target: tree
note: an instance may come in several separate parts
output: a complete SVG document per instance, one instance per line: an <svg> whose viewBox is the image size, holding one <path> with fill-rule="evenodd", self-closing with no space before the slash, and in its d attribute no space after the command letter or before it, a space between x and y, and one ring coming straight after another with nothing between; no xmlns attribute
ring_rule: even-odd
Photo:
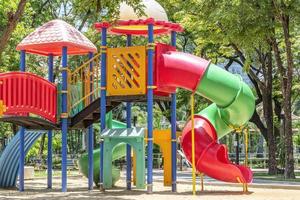
<svg viewBox="0 0 300 200"><path fill-rule="evenodd" d="M239 64L244 70L251 81L257 96L256 105L263 104L263 114L261 117L256 110L250 121L257 125L267 142L269 149L269 174L276 174L277 169L276 156L276 144L275 140L276 134L273 121L273 96L272 92L273 82L273 64L271 48L267 41L268 32L270 24L267 22L268 10L258 10L259 7L266 6L266 2L234 1L217 1L213 0L197 1L185 1L183 9L179 9L182 4L180 1L173 0L168 8L173 13L172 17L177 21L184 25L186 32L183 36L191 40L190 44L195 47L187 49L190 49L200 56L212 59L215 62L223 63L227 62L224 69L229 69L232 64ZM187 44L186 39L184 39L183 48Z"/></svg>
<svg viewBox="0 0 300 200"><path fill-rule="evenodd" d="M275 58L280 73L281 83L281 89L283 96L284 125L285 135L285 151L286 155L285 170L285 178L295 178L294 169L293 141L292 122L292 105L291 101L292 97L292 88L294 72L294 56L293 54L290 30L292 27L292 22L295 27L297 19L299 20L298 14L300 10L299 5L300 1L279 1L273 0L272 3L273 15L275 22L279 23L280 29L273 28L273 37L271 37L270 41L272 45ZM283 34L282 38L284 42L284 48L286 61L285 65L282 59L276 36L279 31Z"/></svg>
<svg viewBox="0 0 300 200"><path fill-rule="evenodd" d="M20 1L14 14L13 11L8 11L7 14L7 21L6 25L3 29L0 39L0 55L2 54L12 34L16 27L18 22L22 16L22 15L24 11L27 0L20 0ZM7 6L7 5L12 3L11 1L7 1L1 6ZM1 60L0 60L0 64L1 62ZM3 12L2 14L4 14ZM1 59L1 56L0 57L0 58Z"/></svg>

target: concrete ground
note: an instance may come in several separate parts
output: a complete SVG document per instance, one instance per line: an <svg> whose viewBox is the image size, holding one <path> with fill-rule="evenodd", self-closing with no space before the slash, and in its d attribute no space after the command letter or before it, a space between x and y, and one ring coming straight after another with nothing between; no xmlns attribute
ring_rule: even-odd
<svg viewBox="0 0 300 200"><path fill-rule="evenodd" d="M125 179L123 175L120 181L118 181L115 188L102 193L96 188L92 191L87 191L87 179L80 176L68 177L68 192L64 193L60 192L60 178L56 176L53 180L53 189L49 190L45 189L46 183L46 178L37 178L33 180L25 180L25 192L20 193L14 188L7 190L0 189L0 199L24 199L37 200L48 199L52 200L69 199L89 199L130 200L139 200L170 199L175 200L180 199L187 200L191 199L212 200L218 199L227 200L240 200L244 199L267 200L295 200L300 198L300 185L278 184L280 183L255 183L249 187L249 192L245 194L242 192L242 188L240 185L232 184L226 184L206 178L205 183L204 191L200 191L200 187L199 180L197 180L197 189L198 191L196 196L192 196L191 174L187 174L187 172L179 173L178 180L178 193L172 193L168 187L163 187L162 180L161 171L156 171L154 175L154 191L152 195L146 194L146 190L137 190L129 191L125 190Z"/></svg>

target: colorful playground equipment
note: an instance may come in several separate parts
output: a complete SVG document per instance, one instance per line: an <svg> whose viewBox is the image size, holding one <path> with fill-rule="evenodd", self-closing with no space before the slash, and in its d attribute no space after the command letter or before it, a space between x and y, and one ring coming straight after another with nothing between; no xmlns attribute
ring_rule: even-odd
<svg viewBox="0 0 300 200"><path fill-rule="evenodd" d="M193 167L193 181L197 171L219 180L244 184L252 182L252 173L249 168L231 163L228 158L226 147L218 143L218 139L235 130L240 131L246 126L255 108L254 97L249 87L238 77L201 58L189 54L176 51L176 34L184 29L178 24L169 22L165 12L158 14L158 10L164 10L156 1L143 1L148 11L148 16L139 19L127 4L121 4L121 19L113 23L105 22L95 23L95 28L101 35L100 53L96 53L98 49L89 40L72 26L61 20L54 20L45 24L26 37L16 48L21 51L20 72L9 72L0 74L0 99L6 107L0 120L22 126L19 133L19 190L24 192L24 160L27 147L25 129L42 130L48 130L48 169L52 169L52 130L62 130L62 192L67 191L67 135L69 129L88 129L88 155L84 155L80 161L81 171L89 177L88 189L93 190L93 180L103 189L111 188L113 184L118 178L118 173L114 172L112 164L113 160L126 156L127 167L126 175L127 189L131 189L132 179L135 179L137 188L145 188L145 175L148 194L153 192L153 143L157 142L164 146L165 162L165 185L172 185L172 191L176 191L177 142L176 123L176 89L181 88L191 91L192 107L193 114L194 94L201 95L214 103L190 119L187 123L182 133L181 142L182 149ZM171 102L171 129L168 135L162 137L162 132L153 129L153 104L158 101L164 101ZM49 75L47 80L34 74L25 72L26 65L25 58L26 53L48 56ZM131 127L131 105L135 102L147 102L147 128ZM125 101L127 117L126 126L114 126L114 122L105 123L109 116L108 112ZM124 35L128 38L126 47L109 48L107 44L107 34L117 35ZM88 55L88 61L76 68L68 66L68 55ZM53 74L53 60L55 56L61 56L62 61L61 76L54 85ZM93 123L100 123L101 131L100 150L94 151L93 136ZM171 44L154 43L155 35L171 35ZM133 46L132 36L148 38L148 44L144 46ZM134 164L134 171L135 177L132 178L132 147L135 153L135 160L139 165ZM48 188L52 187L52 170L48 170ZM143 151L146 142L147 152ZM144 162L147 154L147 163ZM15 144L13 149L17 151ZM118 149L115 153L114 147Z"/></svg>

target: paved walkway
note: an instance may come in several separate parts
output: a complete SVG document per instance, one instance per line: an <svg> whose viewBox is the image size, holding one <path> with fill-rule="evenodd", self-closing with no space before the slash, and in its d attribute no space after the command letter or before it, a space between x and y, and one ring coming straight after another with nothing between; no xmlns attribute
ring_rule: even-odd
<svg viewBox="0 0 300 200"><path fill-rule="evenodd" d="M7 200L7 199L50 200L78 199L83 200L91 199L112 200L161 200L165 199L170 200L189 200L193 199L208 200L254 200L298 200L300 195L300 189L294 189L295 185L286 185L290 187L286 189L264 187L263 183L255 183L249 187L249 193L243 193L240 185L223 183L209 178L205 178L205 184L204 191L199 191L201 187L197 183L197 196L192 196L191 176L191 172L187 171L178 173L178 192L173 194L170 190L170 187L163 187L162 174L162 170L156 170L154 174L154 193L150 195L146 194L146 190L136 190L133 186L133 191L127 191L125 188L125 178L123 173L121 180L117 182L116 187L103 193L102 193L96 188L92 191L87 191L87 179L81 176L71 177L68 178L68 192L64 193L60 192L61 179L58 177L53 178L53 189L51 190L45 189L47 181L46 178L37 178L33 180L25 180L25 192L21 193L15 188L7 190L0 189L0 199ZM253 187L257 184L261 184L260 187ZM284 187L284 184L275 182L279 184Z"/></svg>
<svg viewBox="0 0 300 200"><path fill-rule="evenodd" d="M256 187L256 186L260 187L273 188L281 188L279 187L286 189L290 186L294 189L299 189L300 191L300 182L277 181L272 180L260 179L254 178L253 182L250 187ZM191 183L192 181L192 174L191 169L188 169L184 171L178 171L177 176L177 181L180 183ZM206 176L204 176L204 182L205 184L216 185L222 185L235 186L239 187L240 185L241 184L236 184L226 183L216 180ZM163 171L161 170L155 170L154 173L154 179L157 180L162 181L163 179ZM259 172L265 172L265 170L259 170ZM197 178L197 182L200 182L200 178ZM255 169L254 172L258 172Z"/></svg>
<svg viewBox="0 0 300 200"><path fill-rule="evenodd" d="M254 188L250 187L248 193L243 193L239 187L218 186L206 185L205 187L205 191L199 192L200 187L197 185L197 196L192 196L192 188L191 184L185 183L178 184L178 193L172 193L169 187L163 187L161 182L154 179L154 192L150 195L146 193L146 190L137 190L133 188L133 191L128 191L124 188L125 184L124 178L117 182L117 186L115 188L108 190L104 193L100 192L96 187L93 191L87 191L87 181L85 178L77 176L78 177L69 177L68 182L68 192L64 193L60 192L60 178L54 178L53 182L54 184L54 189L50 190L45 189L46 183L46 179L37 179L25 182L25 192L21 193L15 189L7 190L0 190L0 199L3 200L17 199L24 200L63 200L68 199L77 200L94 200L98 199L103 200L189 200L193 199L206 200L254 200L298 200L300 195L300 190L292 190L276 189Z"/></svg>

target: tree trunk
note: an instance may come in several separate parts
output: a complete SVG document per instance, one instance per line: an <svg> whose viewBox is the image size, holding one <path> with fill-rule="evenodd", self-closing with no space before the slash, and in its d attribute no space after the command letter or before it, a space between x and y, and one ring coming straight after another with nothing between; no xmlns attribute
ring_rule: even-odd
<svg viewBox="0 0 300 200"><path fill-rule="evenodd" d="M45 144L46 134L44 134L41 139L39 150L39 152L38 156L42 164L43 153Z"/></svg>
<svg viewBox="0 0 300 200"><path fill-rule="evenodd" d="M16 135L18 131L18 126L15 124L11 124L13 135Z"/></svg>
<svg viewBox="0 0 300 200"><path fill-rule="evenodd" d="M287 63L287 67L286 74L284 74L287 80L286 79L286 84L284 90L284 108L285 122L284 126L285 130L285 148L286 152L285 173L285 178L289 179L291 178L295 179L294 166L293 144L292 120L291 95L292 91L293 69L294 67L292 51L292 47L290 39L289 28L289 16L283 14L281 17L281 22L284 34L285 47L286 51Z"/></svg>
<svg viewBox="0 0 300 200"><path fill-rule="evenodd" d="M16 27L18 22L20 19L24 11L27 0L20 0L18 7L15 13L14 14L10 13L8 15L8 21L6 27L2 33L2 35L0 39L0 55L2 54L7 44L12 33ZM0 60L0 64L1 62L1 60ZM1 59L1 56L0 57L0 58Z"/></svg>
<svg viewBox="0 0 300 200"><path fill-rule="evenodd" d="M267 139L268 151L268 172L271 176L277 174L277 170L276 151L276 141L274 133L273 120L273 116L272 95L272 83L273 79L272 68L273 68L272 61L272 56L270 51L268 54L267 52L267 63L263 68L264 78L265 82L264 87L264 91L262 92L263 104L263 112L266 124L267 129L267 133L268 141Z"/></svg>
<svg viewBox="0 0 300 200"><path fill-rule="evenodd" d="M258 114L256 110L255 110L250 120L249 121L255 124L259 130L261 134L262 134L267 143L268 143L268 136L267 129L261 120L259 115Z"/></svg>
<svg viewBox="0 0 300 200"><path fill-rule="evenodd" d="M285 172L284 174L287 179L291 178L295 178L294 169L293 143L292 138L293 133L292 130L292 124L291 101L291 94L293 75L293 59L289 31L289 17L283 14L280 14L279 19L281 23L284 35L284 39L287 59L287 68L284 67L279 48L275 37L271 38L272 47L274 54L276 63L278 67L280 73L281 83L281 87L283 99L284 123L283 123L285 135L284 134L285 151ZM273 30L274 34L275 36L275 30Z"/></svg>
<svg viewBox="0 0 300 200"><path fill-rule="evenodd" d="M262 66L264 81L258 79L257 75L253 73L251 69L249 70L248 75L250 79L254 84L256 92L261 99L257 99L262 101L263 105L263 113L266 124L266 127L262 122L261 118L258 114L256 110L250 120L250 121L254 123L259 129L267 142L269 154L268 155L268 173L273 175L277 173L276 149L276 143L274 131L273 115L272 96L272 86L273 76L272 71L273 67L272 62L272 55L270 51L266 55L259 50L257 50L258 55L260 62ZM232 45L238 55L243 63L246 61L245 57L236 45ZM260 103L259 100L256 104Z"/></svg>

